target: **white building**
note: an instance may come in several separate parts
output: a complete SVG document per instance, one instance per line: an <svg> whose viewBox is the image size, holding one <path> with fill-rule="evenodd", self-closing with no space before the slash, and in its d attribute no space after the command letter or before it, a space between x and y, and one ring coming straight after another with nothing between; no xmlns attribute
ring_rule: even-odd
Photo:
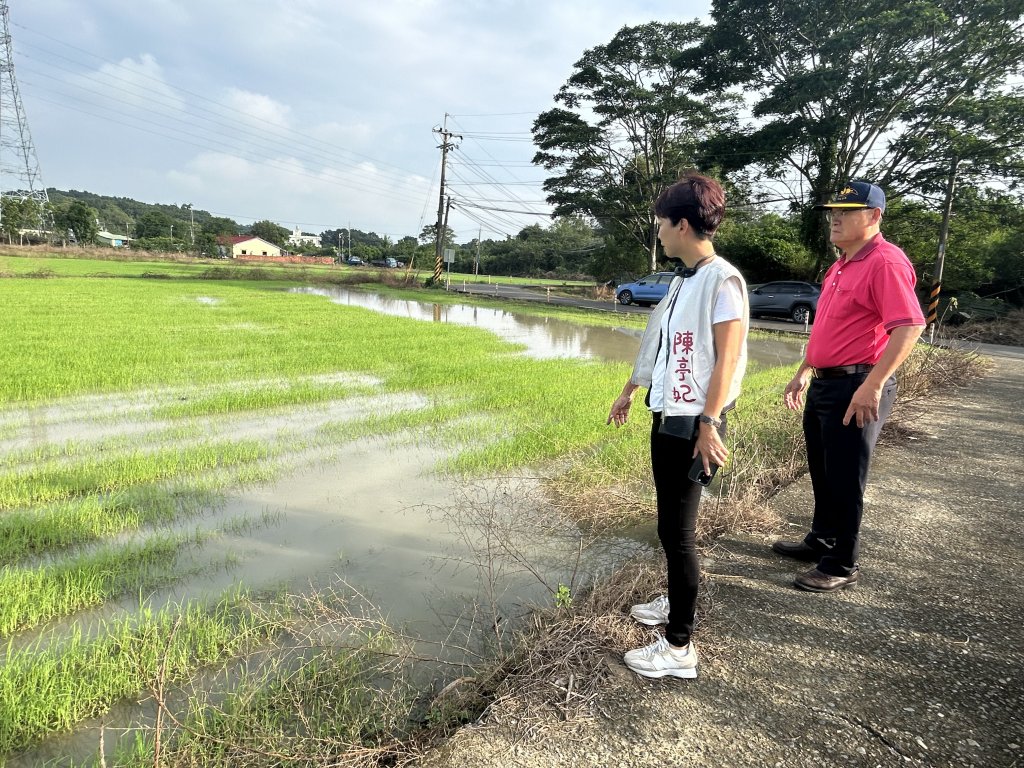
<svg viewBox="0 0 1024 768"><path fill-rule="evenodd" d="M314 235L302 232L298 226L288 238L288 243L293 246L312 245L319 247L321 246L321 239L319 235Z"/></svg>

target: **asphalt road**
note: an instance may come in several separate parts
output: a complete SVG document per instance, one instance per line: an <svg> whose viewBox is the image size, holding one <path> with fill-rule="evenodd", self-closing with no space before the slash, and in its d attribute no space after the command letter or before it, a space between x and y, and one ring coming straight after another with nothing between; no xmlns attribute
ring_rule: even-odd
<svg viewBox="0 0 1024 768"><path fill-rule="evenodd" d="M453 282L449 290L470 295L483 296L523 301L535 301L554 305L569 306L592 309L621 314L650 314L652 307L642 307L635 305L624 306L613 300L599 301L560 296L549 294L545 288L541 287L498 284L464 284ZM806 333L804 326L785 320L772 320L761 318L751 322L751 327L795 333Z"/></svg>

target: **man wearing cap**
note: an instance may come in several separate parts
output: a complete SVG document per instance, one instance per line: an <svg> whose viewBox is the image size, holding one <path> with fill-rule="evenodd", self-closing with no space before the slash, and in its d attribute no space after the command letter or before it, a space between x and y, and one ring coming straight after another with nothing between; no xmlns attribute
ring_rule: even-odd
<svg viewBox="0 0 1024 768"><path fill-rule="evenodd" d="M858 553L864 491L872 452L896 394L895 372L911 351L926 324L915 292L915 271L903 251L883 238L879 227L885 207L885 195L877 185L854 180L816 210L825 210L830 220L830 239L841 255L826 273L803 363L784 391L784 406L794 411L805 405L803 422L814 501L811 530L801 542L776 541L771 548L777 553L818 565L796 577L794 586L809 591L826 592L853 586L859 579Z"/></svg>

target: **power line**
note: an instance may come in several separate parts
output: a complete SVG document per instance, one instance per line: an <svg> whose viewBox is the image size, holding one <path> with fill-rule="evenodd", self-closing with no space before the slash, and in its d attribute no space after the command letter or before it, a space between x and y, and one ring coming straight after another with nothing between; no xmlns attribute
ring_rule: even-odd
<svg viewBox="0 0 1024 768"><path fill-rule="evenodd" d="M293 143L297 137L304 142L312 142L311 146L318 145L322 147L321 152L334 153L338 151L373 162L378 165L388 166L404 173L414 172L378 158L342 148L290 128L285 132L269 129L265 130ZM209 103L221 110L226 110L228 114L193 105L194 109L221 117L235 117L235 112L221 103L200 94L171 84L161 79L133 70L133 74L156 83L162 86L187 95L199 101ZM126 69L121 62L116 62L19 24L14 24L19 28L113 66L119 69ZM77 65L84 65L84 63L44 48L28 45L42 51L49 57L57 57ZM109 77L130 84L134 84L132 80L107 73L103 73ZM247 130L246 126L231 125L233 129ZM153 97L152 93L147 91L145 95L147 99ZM75 73L82 77L91 77Z"/></svg>

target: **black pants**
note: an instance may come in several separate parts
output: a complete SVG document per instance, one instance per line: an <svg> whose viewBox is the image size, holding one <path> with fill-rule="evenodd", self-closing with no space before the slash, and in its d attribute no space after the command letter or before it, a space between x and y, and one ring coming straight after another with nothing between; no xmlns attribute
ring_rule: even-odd
<svg viewBox="0 0 1024 768"><path fill-rule="evenodd" d="M687 440L658 433L661 420L660 413L654 412L651 438L651 461L657 499L658 521L658 534L666 555L670 612L665 636L672 645L684 646L689 642L694 626L700 567L696 548L695 533L698 508L703 486L689 480L688 473L693 461L692 456L696 439ZM726 418L723 413L720 434L724 439Z"/></svg>
<svg viewBox="0 0 1024 768"><path fill-rule="evenodd" d="M879 405L879 420L860 428L854 419L845 427L842 422L853 395L869 374L863 373L828 379L811 379L803 419L803 425L814 498L814 510L811 531L804 541L823 555L817 568L824 573L839 576L848 575L856 568L859 552L859 534L863 510L863 498L871 457L881 429L891 410L896 394L896 380L892 376L883 387Z"/></svg>

